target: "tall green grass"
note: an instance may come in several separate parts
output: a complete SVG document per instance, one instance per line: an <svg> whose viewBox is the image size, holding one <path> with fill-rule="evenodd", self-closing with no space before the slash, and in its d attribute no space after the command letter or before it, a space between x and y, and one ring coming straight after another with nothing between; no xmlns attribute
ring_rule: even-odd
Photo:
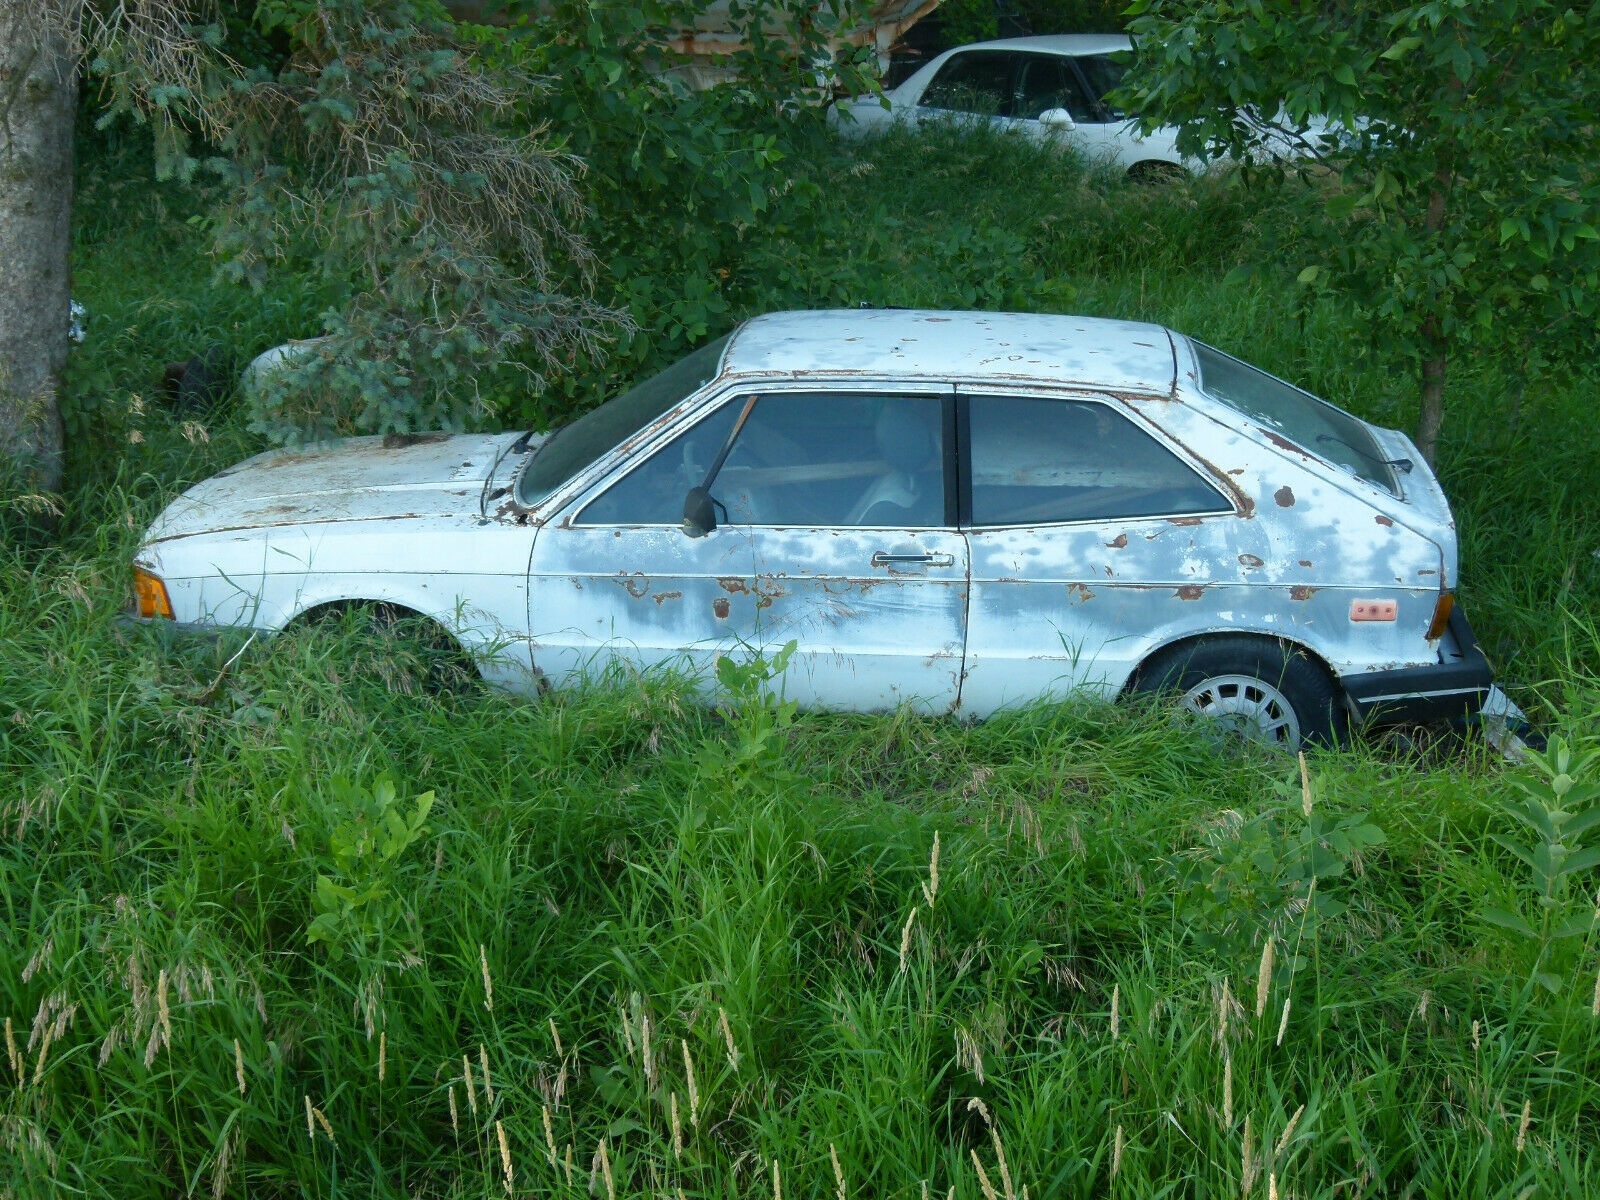
<svg viewBox="0 0 1600 1200"><path fill-rule="evenodd" d="M1561 809L1547 777L1459 745L1382 742L1296 761L1217 745L1160 709L1071 705L1016 712L970 727L919 717L794 716L751 668L733 702L713 714L673 677L624 677L530 703L483 690L434 695L421 666L357 627L324 627L254 645L177 643L118 622L137 533L173 492L253 447L235 414L167 416L150 395L162 362L219 333L251 351L305 328L293 285L255 302L210 287L195 228L145 210L108 170L85 189L76 288L96 313L76 374L74 487L64 539L50 551L0 549L0 1011L10 1031L0 1081L0 1196L617 1196L1033 1200L1077 1196L1589 1196L1600 1192L1596 903L1591 831L1551 840L1517 818L1518 803ZM935 140L814 149L793 161L828 200L794 227L752 232L725 285L734 311L855 301L1044 308L1162 319L1241 353L1375 419L1403 423L1409 379L1362 348L1337 310L1295 299L1283 260L1240 282L1224 278L1263 247L1291 245L1293 213L1254 200L1225 178L1172 189L1131 188L1012 142ZM1462 528L1465 601L1500 662L1554 734L1592 750L1600 698L1594 463L1586 448L1585 368L1526 390L1513 425L1506 364L1464 364L1441 467ZM1577 758L1566 808L1591 811L1600 765ZM415 829L417 795L436 797Z"/></svg>

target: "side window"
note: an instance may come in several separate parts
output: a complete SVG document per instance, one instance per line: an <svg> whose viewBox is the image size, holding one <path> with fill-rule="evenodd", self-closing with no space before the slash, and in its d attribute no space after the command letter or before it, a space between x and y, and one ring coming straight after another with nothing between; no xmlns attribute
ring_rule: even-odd
<svg viewBox="0 0 1600 1200"><path fill-rule="evenodd" d="M735 423L740 406L727 404L661 448L583 508L575 520L581 525L676 525L681 521L686 491L700 484Z"/></svg>
<svg viewBox="0 0 1600 1200"><path fill-rule="evenodd" d="M1035 120L1045 111L1056 108L1066 109L1076 122L1091 122L1099 119L1095 107L1084 92L1067 60L1058 56L1029 54L1022 55L1017 97L1012 115L1017 118Z"/></svg>
<svg viewBox="0 0 1600 1200"><path fill-rule="evenodd" d="M1197 473L1129 419L1105 403L1024 397L979 395L969 401L972 524L980 527L1220 512L1231 511L1232 505Z"/></svg>
<svg viewBox="0 0 1600 1200"><path fill-rule="evenodd" d="M943 405L938 396L890 396L854 393L782 393L758 397L710 491L725 508L728 525L824 527L937 527L945 524ZM686 490L701 484L749 397L734 398L605 491L579 513L578 524L677 524Z"/></svg>
<svg viewBox="0 0 1600 1200"><path fill-rule="evenodd" d="M1011 114L1011 79L1015 55L1002 51L977 51L957 55L947 61L923 93L918 106L989 116L1006 116Z"/></svg>
<svg viewBox="0 0 1600 1200"><path fill-rule="evenodd" d="M1125 71L1123 66L1104 54L1077 58L1075 62L1085 81L1092 97L1105 111L1105 119L1119 120L1125 117L1125 113L1105 101L1105 95L1121 84ZM1102 118L1092 117L1086 119L1097 120Z"/></svg>

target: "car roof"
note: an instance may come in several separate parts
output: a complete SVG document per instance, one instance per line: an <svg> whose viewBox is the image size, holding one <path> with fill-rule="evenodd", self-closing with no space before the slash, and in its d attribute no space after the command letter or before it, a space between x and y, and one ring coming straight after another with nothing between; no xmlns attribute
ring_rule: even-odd
<svg viewBox="0 0 1600 1200"><path fill-rule="evenodd" d="M1167 328L1152 324L1069 315L884 309L782 311L753 318L735 330L722 356L722 376L793 376L948 379L965 381L1073 383L1117 391L1174 392L1177 372L1173 339Z"/></svg>
<svg viewBox="0 0 1600 1200"><path fill-rule="evenodd" d="M1059 34L1009 38L973 43L953 48L952 52L974 50L1025 50L1052 53L1069 56L1081 56L1113 53L1131 49L1131 41L1126 34Z"/></svg>

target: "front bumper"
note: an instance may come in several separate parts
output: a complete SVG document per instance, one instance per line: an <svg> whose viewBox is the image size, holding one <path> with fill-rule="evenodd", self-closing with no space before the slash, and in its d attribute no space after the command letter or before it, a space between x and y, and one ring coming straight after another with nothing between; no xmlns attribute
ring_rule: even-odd
<svg viewBox="0 0 1600 1200"><path fill-rule="evenodd" d="M1354 673L1341 677L1340 682L1360 722L1383 725L1421 725L1475 716L1483 706L1493 682L1493 673L1460 606L1452 611L1445 635L1440 639L1438 664L1429 666Z"/></svg>

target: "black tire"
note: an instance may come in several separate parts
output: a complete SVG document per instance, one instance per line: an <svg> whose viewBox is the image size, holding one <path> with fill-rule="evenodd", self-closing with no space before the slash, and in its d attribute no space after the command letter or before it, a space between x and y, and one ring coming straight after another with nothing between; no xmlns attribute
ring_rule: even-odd
<svg viewBox="0 0 1600 1200"><path fill-rule="evenodd" d="M1343 742L1347 725L1335 682L1323 666L1300 649L1272 639L1239 635L1219 635L1164 650L1142 665L1128 688L1133 693L1169 693L1182 698L1185 707L1201 716L1213 715L1230 725L1239 736L1293 752L1306 745L1337 746Z"/></svg>

